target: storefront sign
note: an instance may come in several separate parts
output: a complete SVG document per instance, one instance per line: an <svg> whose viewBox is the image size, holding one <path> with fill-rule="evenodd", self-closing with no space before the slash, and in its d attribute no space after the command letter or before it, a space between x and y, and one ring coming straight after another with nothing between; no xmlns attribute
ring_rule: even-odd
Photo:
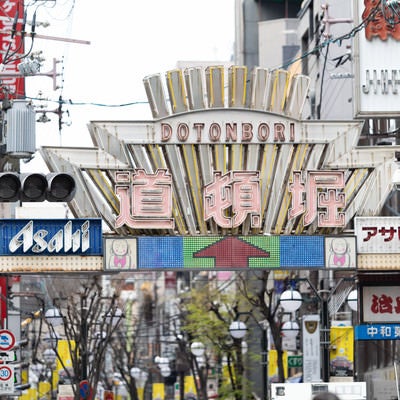
<svg viewBox="0 0 400 400"><path fill-rule="evenodd" d="M380 322L395 323L399 321L400 317L400 295L398 286L362 286L362 322L372 322L370 323Z"/></svg>
<svg viewBox="0 0 400 400"><path fill-rule="evenodd" d="M400 253L400 217L355 217L355 232L357 239L357 247L358 253L372 253L370 254L383 253L387 254L394 253Z"/></svg>
<svg viewBox="0 0 400 400"><path fill-rule="evenodd" d="M102 255L102 240L101 219L82 219L60 220L55 219L47 220L25 220L14 219L10 220L0 220L0 236L2 240L0 243L0 256L19 255L17 256L48 255L52 255L56 256L65 255Z"/></svg>
<svg viewBox="0 0 400 400"><path fill-rule="evenodd" d="M365 28L356 38L356 63L359 71L355 75L356 103L356 116L367 115L373 116L383 115L387 117L397 114L398 110L396 105L400 86L400 71L398 67L400 62L400 54L389 49L397 47L400 37L399 16L395 8L390 6L389 2L378 7L375 0L354 1L358 23L363 21Z"/></svg>
<svg viewBox="0 0 400 400"><path fill-rule="evenodd" d="M24 58L24 41L22 35L11 35L11 30L16 29L16 32L20 32L25 29L22 24L24 13L24 2L17 0L8 0L3 6L2 14L4 17L0 19L0 30L2 34L0 37L0 42L2 51L0 54L0 61L2 65L2 85L8 89L0 94L2 100L5 92L11 98L20 98L25 96L25 79L20 73L18 66ZM17 24L13 27L14 22Z"/></svg>
<svg viewBox="0 0 400 400"><path fill-rule="evenodd" d="M364 324L355 326L355 340L400 340L400 324L396 324Z"/></svg>

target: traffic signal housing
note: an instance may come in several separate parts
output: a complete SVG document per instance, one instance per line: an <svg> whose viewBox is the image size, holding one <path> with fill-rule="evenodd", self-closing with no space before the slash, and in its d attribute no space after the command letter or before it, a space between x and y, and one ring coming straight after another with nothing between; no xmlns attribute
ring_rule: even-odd
<svg viewBox="0 0 400 400"><path fill-rule="evenodd" d="M53 173L47 174L35 173L21 174L14 172L5 172L0 174L0 202L14 202L18 201L27 202L41 202L46 200L50 202L68 202L72 200L76 191L76 182L72 175L65 173Z"/></svg>

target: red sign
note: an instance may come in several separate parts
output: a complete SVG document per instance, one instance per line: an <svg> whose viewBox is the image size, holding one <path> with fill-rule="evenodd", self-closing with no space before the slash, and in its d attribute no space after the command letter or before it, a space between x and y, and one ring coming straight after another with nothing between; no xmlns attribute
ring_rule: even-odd
<svg viewBox="0 0 400 400"><path fill-rule="evenodd" d="M114 400L114 396L113 392L109 391L104 391L104 395L103 399L106 400Z"/></svg>
<svg viewBox="0 0 400 400"><path fill-rule="evenodd" d="M11 368L7 366L0 366L0 381L10 381L13 377L13 372Z"/></svg>
<svg viewBox="0 0 400 400"><path fill-rule="evenodd" d="M14 334L11 331L3 329L1 330L0 331L0 351L7 351L11 350L14 346L16 341Z"/></svg>
<svg viewBox="0 0 400 400"><path fill-rule="evenodd" d="M389 6L389 1L384 5L377 7L375 0L364 0L365 9L362 15L363 20L369 19L369 20L365 27L365 36L367 40L371 40L375 37L378 37L384 41L390 36L397 40L400 40L400 28L399 24L400 20L399 16L395 9L395 7Z"/></svg>
<svg viewBox="0 0 400 400"><path fill-rule="evenodd" d="M375 323L375 322L396 323L399 321L400 315L400 298L398 290L398 286L364 286L362 289L362 301L363 321ZM399 331L396 335L400 335Z"/></svg>
<svg viewBox="0 0 400 400"><path fill-rule="evenodd" d="M79 389L80 399L83 400L92 400L92 390L88 381L89 380L83 380L80 382Z"/></svg>
<svg viewBox="0 0 400 400"><path fill-rule="evenodd" d="M0 94L0 99L5 98L5 90L9 93L11 98L23 98L25 95L25 78L21 76L6 76L7 72L11 75L19 73L18 66L24 53L24 44L21 37L22 25L22 21L24 17L24 0L9 0L0 8L0 33L0 44L2 51L0 54L0 61L4 67L2 72L5 76L1 78L3 90Z"/></svg>
<svg viewBox="0 0 400 400"><path fill-rule="evenodd" d="M8 291L7 288L7 277L0 277L0 296L1 294L0 301L0 328L4 327L4 321L6 320L7 316L7 301L6 303Z"/></svg>

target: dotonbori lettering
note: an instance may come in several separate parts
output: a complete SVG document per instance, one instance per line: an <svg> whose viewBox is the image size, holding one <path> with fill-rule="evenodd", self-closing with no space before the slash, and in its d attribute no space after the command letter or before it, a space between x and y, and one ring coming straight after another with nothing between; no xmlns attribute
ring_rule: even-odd
<svg viewBox="0 0 400 400"><path fill-rule="evenodd" d="M295 142L295 124L292 122L286 124L281 122L271 123L263 122L256 124L246 122L240 123L233 122L221 124L213 122L209 124L203 123L194 123L190 125L182 122L173 127L170 123L161 123L161 142L167 142L173 140L181 142L186 142L190 139L198 143L206 142L219 143L240 142L238 143L259 142Z"/></svg>
<svg viewBox="0 0 400 400"><path fill-rule="evenodd" d="M88 250L90 245L90 240L89 229L90 225L89 221L85 221L81 226L81 229L77 229L74 233L72 230L72 222L68 221L64 226L63 229L58 230L52 237L49 237L49 232L44 229L34 230L34 221L31 220L9 241L9 248L10 252L15 253L22 245L24 253L31 251L34 253L41 253L47 250L50 253L68 252L69 251L76 252L80 249L82 253Z"/></svg>

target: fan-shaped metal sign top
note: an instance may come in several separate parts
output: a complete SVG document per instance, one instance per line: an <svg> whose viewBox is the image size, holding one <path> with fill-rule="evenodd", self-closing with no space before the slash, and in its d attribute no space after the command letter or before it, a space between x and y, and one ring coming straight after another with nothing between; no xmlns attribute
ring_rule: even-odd
<svg viewBox="0 0 400 400"><path fill-rule="evenodd" d="M357 147L362 121L328 121L302 120L302 114L308 92L309 78L301 75L292 76L286 71L257 68L249 75L246 67L232 66L227 70L222 66L209 66L173 70L143 78L153 118L148 121L92 121L89 126L94 148L67 148L45 147L40 150L51 171L73 171L77 185L76 196L69 205L76 216L81 218L101 217L112 234L125 237L157 236L180 237L243 236L290 235L337 235L352 228L354 216L378 215L392 187L392 175L397 168L395 156L396 146L377 148Z"/></svg>

